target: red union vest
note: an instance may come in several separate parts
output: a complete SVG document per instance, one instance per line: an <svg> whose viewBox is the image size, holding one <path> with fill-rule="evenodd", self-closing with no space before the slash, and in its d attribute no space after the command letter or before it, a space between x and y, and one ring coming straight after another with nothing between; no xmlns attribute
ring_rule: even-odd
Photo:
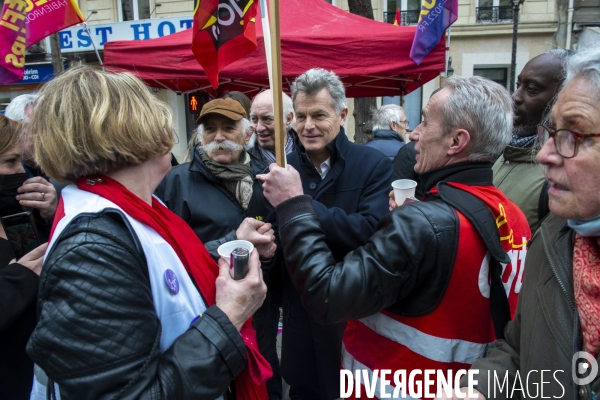
<svg viewBox="0 0 600 400"><path fill-rule="evenodd" d="M381 389L392 396L396 387L392 376L396 370L405 370L405 390L399 390L400 397L411 398L409 388L409 376L412 371L421 370L414 378L420 382L422 390L420 398L425 396L424 369L452 371L452 380L457 369L467 369L476 360L484 356L487 346L495 341L490 304L490 255L483 240L471 222L461 213L457 211L459 222L459 241L454 266L448 287L438 307L430 314L419 317L405 317L383 310L376 314L359 320L349 322L344 334L342 357L342 368L354 371L361 370L361 397L356 397L356 385L351 398L367 398L364 383L364 374L375 384L375 397L381 398ZM531 236L528 222L522 211L498 189L492 186L472 186L449 182L452 187L463 190L482 200L494 216L502 247L512 261L508 264L503 265L502 282L507 293L512 318L515 314L518 296L522 283L527 242ZM391 382L382 386L379 379L373 380L373 370L391 369L392 374L385 377ZM430 392L435 395L437 389L435 375L431 375L433 382L429 384ZM435 188L431 193L438 193Z"/></svg>

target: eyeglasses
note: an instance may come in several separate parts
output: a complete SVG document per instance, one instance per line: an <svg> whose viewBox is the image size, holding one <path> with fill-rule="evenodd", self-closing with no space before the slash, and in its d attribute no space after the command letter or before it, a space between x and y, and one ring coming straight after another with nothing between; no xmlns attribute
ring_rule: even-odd
<svg viewBox="0 0 600 400"><path fill-rule="evenodd" d="M403 121L399 121L399 123L403 123L407 126L409 126L409 120L405 120Z"/></svg>
<svg viewBox="0 0 600 400"><path fill-rule="evenodd" d="M553 138L556 150L563 158L573 158L577 153L579 143L582 138L593 137L600 137L600 133L580 133L565 129L556 129L548 126L538 125L538 139L540 146L543 146L549 138Z"/></svg>

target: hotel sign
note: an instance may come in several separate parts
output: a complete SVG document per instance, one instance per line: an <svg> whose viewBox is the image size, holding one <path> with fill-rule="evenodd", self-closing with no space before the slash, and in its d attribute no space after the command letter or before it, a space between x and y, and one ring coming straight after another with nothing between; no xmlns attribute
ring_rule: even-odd
<svg viewBox="0 0 600 400"><path fill-rule="evenodd" d="M88 25L90 36L81 24L63 30L58 33L62 53L68 53L94 51L92 43L92 38L98 50L103 49L105 43L110 41L121 40L145 40L157 38L165 36L191 28L193 21L192 16L186 17L164 18L130 21L116 23L97 25Z"/></svg>

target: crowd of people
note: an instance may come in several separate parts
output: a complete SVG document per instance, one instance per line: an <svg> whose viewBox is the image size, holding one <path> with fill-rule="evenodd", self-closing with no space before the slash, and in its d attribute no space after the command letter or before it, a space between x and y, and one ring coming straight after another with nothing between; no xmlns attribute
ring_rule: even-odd
<svg viewBox="0 0 600 400"><path fill-rule="evenodd" d="M584 351L588 366L600 357L600 47L578 51L551 50L530 60L519 74L515 93L486 78L451 76L431 96L412 132L402 106L385 105L373 111L373 139L364 146L350 142L344 128L348 114L344 85L335 73L319 68L309 69L292 83L290 96L283 94L285 169L275 163L275 113L269 89L250 98L237 91L207 102L200 111L184 163L177 165L171 152L176 136L170 108L155 97L135 75L84 66L73 68L44 85L38 94L16 97L0 119L0 213L3 223L0 227L0 399L152 398L284 400L283 380L288 384L290 400L332 400L341 397L340 368L375 379L375 397L382 398L398 389L394 381L377 380L377 370L475 370L477 398L525 398L530 394L499 391L489 381L490 372L511 381L537 370L565 371L555 379L534 378L548 397L593 400L600 391L600 379L575 379L575 360ZM246 277L234 281L228 260L219 255L219 246L238 239L253 244ZM390 184L398 178L417 181L416 197L397 203ZM402 399L433 383L421 377L398 391ZM466 377L448 393L435 393L443 398L461 398ZM16 215L25 217L24 225L9 229L8 222ZM280 356L276 348L281 319L283 329Z"/></svg>

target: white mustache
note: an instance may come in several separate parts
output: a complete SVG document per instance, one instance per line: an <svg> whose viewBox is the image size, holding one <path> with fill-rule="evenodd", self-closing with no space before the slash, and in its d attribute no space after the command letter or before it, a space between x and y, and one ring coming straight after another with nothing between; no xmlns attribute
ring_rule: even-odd
<svg viewBox="0 0 600 400"><path fill-rule="evenodd" d="M245 148L241 145L229 140L224 140L226 141L218 142L214 141L202 147L207 153L213 153L222 150L233 152L240 151Z"/></svg>

